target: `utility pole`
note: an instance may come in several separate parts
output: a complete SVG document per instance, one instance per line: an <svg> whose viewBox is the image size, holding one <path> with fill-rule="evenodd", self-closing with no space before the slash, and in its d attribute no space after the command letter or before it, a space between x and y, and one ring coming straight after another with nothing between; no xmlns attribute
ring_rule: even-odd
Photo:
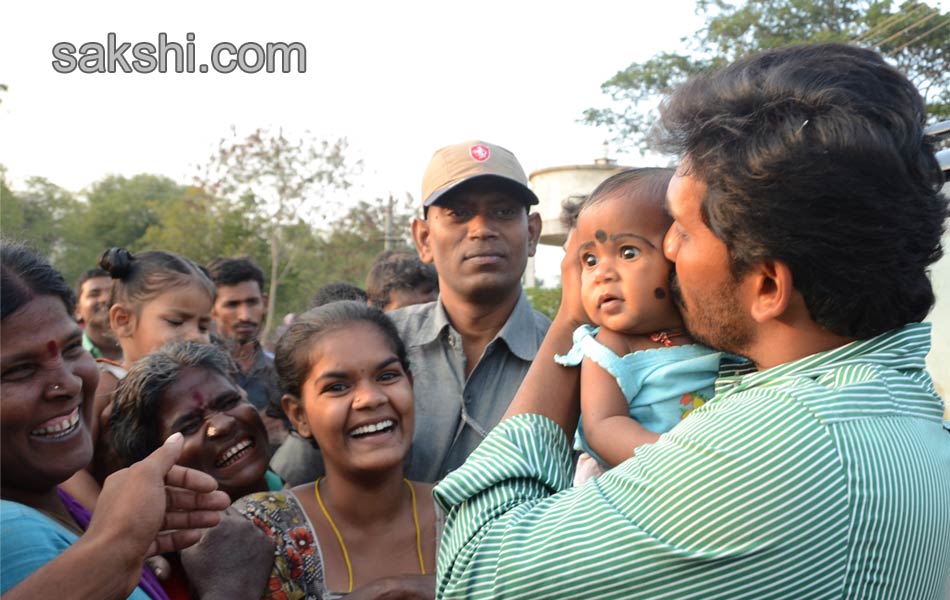
<svg viewBox="0 0 950 600"><path fill-rule="evenodd" d="M384 227L384 250L391 250L393 243L393 236L392 229L393 215L394 199L392 193L390 192L385 212Z"/></svg>

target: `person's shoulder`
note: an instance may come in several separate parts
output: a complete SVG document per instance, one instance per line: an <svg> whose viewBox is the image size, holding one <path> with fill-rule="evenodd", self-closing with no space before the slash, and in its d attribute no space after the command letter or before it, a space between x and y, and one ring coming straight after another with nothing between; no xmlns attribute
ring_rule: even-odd
<svg viewBox="0 0 950 600"><path fill-rule="evenodd" d="M5 526L14 523L28 524L32 522L45 525L52 522L35 509L17 502L6 500L0 500L0 520Z"/></svg>
<svg viewBox="0 0 950 600"><path fill-rule="evenodd" d="M3 500L0 504L0 537L2 541L0 548L3 557L0 561L2 567L4 580L15 572L19 572L22 578L67 548L76 541L77 536L35 509L19 503ZM3 581L5 589L8 582ZM10 585L17 583L13 581Z"/></svg>
<svg viewBox="0 0 950 600"><path fill-rule="evenodd" d="M532 308L532 316L534 324L536 329L545 333L546 333L550 326L552 321L548 316L541 312L537 310Z"/></svg>
<svg viewBox="0 0 950 600"><path fill-rule="evenodd" d="M278 491L258 492L244 496L233 502L229 510L255 522L259 527L272 526L296 515L300 510L300 506L291 490L285 489Z"/></svg>
<svg viewBox="0 0 950 600"><path fill-rule="evenodd" d="M394 324L403 340L408 343L414 337L413 334L419 332L422 325L430 319L438 306L438 300L425 303L406 306L386 313L386 314Z"/></svg>

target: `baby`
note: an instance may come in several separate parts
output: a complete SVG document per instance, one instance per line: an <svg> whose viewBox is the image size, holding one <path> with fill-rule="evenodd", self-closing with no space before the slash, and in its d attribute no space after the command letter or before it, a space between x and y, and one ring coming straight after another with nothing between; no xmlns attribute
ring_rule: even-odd
<svg viewBox="0 0 950 600"><path fill-rule="evenodd" d="M584 324L574 333L574 345L567 355L555 358L562 365L581 365L581 416L575 447L596 459L599 468L590 469L590 461L582 456L575 484L631 457L640 445L652 443L713 394L713 385L718 372L720 353L693 342L684 329L682 318L668 291L672 263L665 258L661 245L672 221L665 209L665 193L673 173L672 169L645 168L626 170L609 178L599 185L579 210L575 231L581 271L582 304L596 327Z"/></svg>

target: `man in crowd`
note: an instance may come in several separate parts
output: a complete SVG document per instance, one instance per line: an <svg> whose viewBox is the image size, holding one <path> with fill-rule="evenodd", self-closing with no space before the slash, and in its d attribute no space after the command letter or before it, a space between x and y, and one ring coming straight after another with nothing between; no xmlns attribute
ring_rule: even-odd
<svg viewBox="0 0 950 600"><path fill-rule="evenodd" d="M572 329L585 318L578 308L579 266L570 251L563 265L563 304L507 417L459 470L449 475L434 493L449 515L440 547L437 595L444 598L946 598L950 565L950 436L942 424L943 406L925 369L931 326L922 322L935 300L926 269L941 255L940 239L949 213L931 140L923 135L924 101L910 82L873 51L837 44L794 46L752 56L684 84L662 107L662 124L682 163L668 190L668 206L674 221L663 246L675 266L674 290L687 327L697 340L749 358L757 371L721 373L714 397L656 443L637 448L635 456L582 487L571 488L570 442L577 422L577 370L555 366L551 356L570 347Z"/></svg>
<svg viewBox="0 0 950 600"><path fill-rule="evenodd" d="M112 280L108 272L100 268L92 268L83 272L77 283L77 292L76 319L83 325L84 331L82 343L84 348L96 358L103 358L118 362L122 357L122 350L112 332L109 323L109 314Z"/></svg>
<svg viewBox="0 0 950 600"><path fill-rule="evenodd" d="M399 250L386 250L376 257L367 279L366 288L369 304L387 312L406 306L431 302L438 297L438 281L436 271L432 264L422 263L415 252Z"/></svg>
<svg viewBox="0 0 950 600"><path fill-rule="evenodd" d="M415 435L407 469L407 478L432 482L459 466L501 418L534 358L550 320L531 308L520 283L528 258L534 255L541 228L541 218L529 208L538 202L516 157L508 150L486 142L472 141L441 148L433 155L422 181L422 218L413 220L412 235L421 261L436 265L440 296L433 302L409 306L389 313L407 346L415 393Z"/></svg>
<svg viewBox="0 0 950 600"><path fill-rule="evenodd" d="M214 259L206 268L216 287L216 297L212 313L217 336L222 340L239 367L238 383L247 393L249 402L258 409L267 427L271 445L279 445L286 436L286 428L283 421L274 414L274 407L279 407L281 394L272 356L260 345L259 336L267 308L267 296L263 293L264 279L262 270L248 257Z"/></svg>

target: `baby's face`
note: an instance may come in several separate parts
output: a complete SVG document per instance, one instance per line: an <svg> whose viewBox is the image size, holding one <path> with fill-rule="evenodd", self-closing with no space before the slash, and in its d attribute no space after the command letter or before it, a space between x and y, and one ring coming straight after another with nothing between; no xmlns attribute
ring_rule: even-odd
<svg viewBox="0 0 950 600"><path fill-rule="evenodd" d="M683 325L670 297L668 287L671 264L663 255L662 242L670 221L661 208L648 202L622 196L613 196L584 209L578 219L575 234L578 238L578 258L582 271L582 302L587 313L595 323L607 329L629 334L646 334Z"/></svg>

